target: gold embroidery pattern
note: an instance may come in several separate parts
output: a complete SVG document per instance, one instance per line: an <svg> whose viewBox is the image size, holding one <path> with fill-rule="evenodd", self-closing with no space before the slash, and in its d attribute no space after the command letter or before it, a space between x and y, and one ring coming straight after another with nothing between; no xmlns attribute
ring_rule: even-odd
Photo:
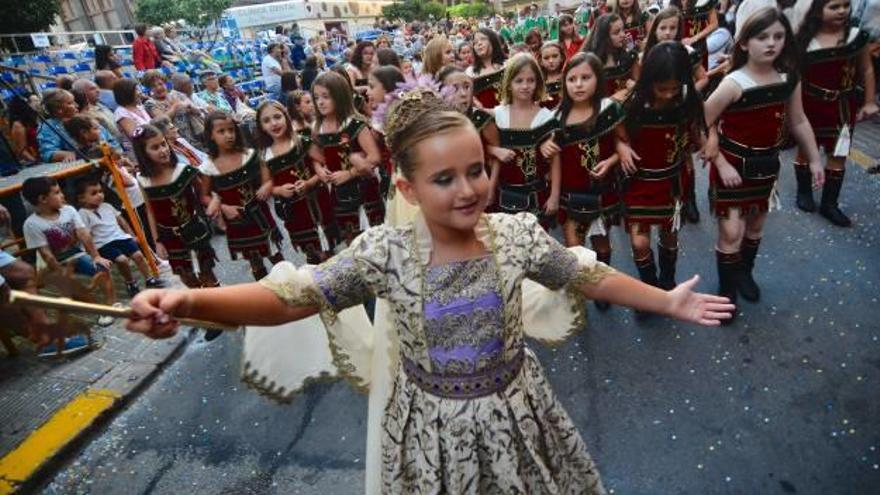
<svg viewBox="0 0 880 495"><path fill-rule="evenodd" d="M580 162L581 166L588 170L592 170L597 164L600 150L598 140L586 140L581 142L577 145L581 153L581 158Z"/></svg>

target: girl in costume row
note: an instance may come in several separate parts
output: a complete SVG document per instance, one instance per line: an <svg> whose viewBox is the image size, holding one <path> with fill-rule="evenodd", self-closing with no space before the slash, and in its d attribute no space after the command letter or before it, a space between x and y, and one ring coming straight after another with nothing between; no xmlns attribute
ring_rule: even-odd
<svg viewBox="0 0 880 495"><path fill-rule="evenodd" d="M797 33L798 46L802 63L803 87L803 104L815 134L818 146L823 149L827 159L825 177L819 213L835 225L849 227L852 221L839 209L838 200L844 177L846 159L849 154L851 137L856 122L878 113L874 68L867 44L869 39L868 32L850 26L850 0L813 0ZM811 184L811 174L806 162L806 152L801 148L794 164L797 181L797 205L803 211L812 212L816 210ZM859 108L856 87L860 78L864 91L864 104Z"/></svg>
<svg viewBox="0 0 880 495"><path fill-rule="evenodd" d="M427 92L402 97L388 113L397 123L384 127L400 173L396 190L421 211L414 221L401 227L381 226L369 229L342 252L321 265L296 268L289 263L278 264L262 282L214 289L145 291L132 300L134 318L126 323L129 329L159 339L176 332L175 316L208 318L241 325L284 325L319 313L330 338L340 348L336 368L370 389L366 482L368 494L449 492L454 493L605 493L598 471L572 421L556 399L534 353L525 345L525 334L557 342L568 336L573 315L538 327L524 326L523 297L558 301L557 308L570 308L579 296L596 297L706 325L717 325L733 308L723 298L690 292L696 278L667 293L609 269L584 248L567 250L550 237L530 215L484 214L489 189L480 137L469 120ZM356 348L340 336L365 335L373 342L374 327L347 328L345 314L375 295L389 300L395 331L388 334L390 352L369 347ZM322 344L287 348L291 361L330 350L327 339ZM525 297L521 291L526 278L545 286ZM299 322L290 329L305 330Z"/></svg>

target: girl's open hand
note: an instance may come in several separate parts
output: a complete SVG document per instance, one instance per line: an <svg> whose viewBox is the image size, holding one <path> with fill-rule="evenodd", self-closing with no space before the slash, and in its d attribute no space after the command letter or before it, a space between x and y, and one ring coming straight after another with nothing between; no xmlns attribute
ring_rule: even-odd
<svg viewBox="0 0 880 495"><path fill-rule="evenodd" d="M611 159L607 159L599 162L595 168L590 171L590 175L595 178L601 178L605 177L614 165L613 161Z"/></svg>
<svg viewBox="0 0 880 495"><path fill-rule="evenodd" d="M680 284L674 289L669 292L670 300L669 315L677 319L706 326L718 326L724 320L731 318L732 314L735 310L735 305L730 303L729 299L719 296L694 292L693 289L699 281L699 274Z"/></svg>
<svg viewBox="0 0 880 495"><path fill-rule="evenodd" d="M875 115L880 112L880 108L877 104L872 102L868 102L860 108L857 114L857 120L863 120L871 117Z"/></svg>
<svg viewBox="0 0 880 495"><path fill-rule="evenodd" d="M273 185L271 181L267 181L261 185L259 189L255 193L256 198L261 201L265 201L271 197L273 188Z"/></svg>
<svg viewBox="0 0 880 495"><path fill-rule="evenodd" d="M627 175L634 175L638 172L638 168L634 160L641 160L641 158L627 143L619 143L617 147L617 152L620 158L620 163L622 168Z"/></svg>
<svg viewBox="0 0 880 495"><path fill-rule="evenodd" d="M221 212L224 218L228 220L235 220L241 217L241 209L238 207L229 205L221 204L220 207Z"/></svg>
<svg viewBox="0 0 880 495"><path fill-rule="evenodd" d="M186 311L190 304L190 292L185 290L149 289L139 293L131 300L131 317L125 321L125 328L131 332L140 333L154 339L164 339L176 335L179 324L171 315Z"/></svg>
<svg viewBox="0 0 880 495"><path fill-rule="evenodd" d="M714 163L716 167L723 185L728 188L740 186L742 183L742 178L735 168L727 161L723 155L718 155Z"/></svg>
<svg viewBox="0 0 880 495"><path fill-rule="evenodd" d="M512 150L505 148L495 147L492 154L501 162L507 164L511 163L516 157L516 152Z"/></svg>

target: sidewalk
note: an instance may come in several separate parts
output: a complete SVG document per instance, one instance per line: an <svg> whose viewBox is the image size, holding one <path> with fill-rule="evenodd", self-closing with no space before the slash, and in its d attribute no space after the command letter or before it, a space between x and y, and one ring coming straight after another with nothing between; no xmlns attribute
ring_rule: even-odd
<svg viewBox="0 0 880 495"><path fill-rule="evenodd" d="M58 359L39 359L31 349L22 348L20 356L11 358L0 352L0 495L27 491L28 482L40 478L40 474L49 470L55 459L62 458L93 429L100 427L113 411L125 405L139 389L161 370L187 342L187 332L182 332L173 338L163 341L153 341L125 331L120 320L105 328L95 327L92 334L99 347L88 352ZM170 285L180 285L179 279L169 272L160 274Z"/></svg>

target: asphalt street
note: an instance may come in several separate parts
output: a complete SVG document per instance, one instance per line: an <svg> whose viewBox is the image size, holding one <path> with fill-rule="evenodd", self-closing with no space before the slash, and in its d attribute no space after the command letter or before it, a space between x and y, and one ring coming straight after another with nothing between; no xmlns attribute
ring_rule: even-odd
<svg viewBox="0 0 880 495"><path fill-rule="evenodd" d="M558 349L533 344L562 403L577 424L599 466L607 488L618 494L880 494L880 309L877 296L880 282L880 178L851 163L841 202L856 224L852 229L835 228L818 216L805 214L794 208L793 173L786 165L780 187L783 210L771 214L757 263L756 277L764 292L760 304L742 303L740 320L732 327L708 329L658 319L636 324L632 312L618 307L601 314L590 305L589 327ZM304 392L292 405L277 405L251 391L240 380L241 336L228 334L209 344L197 334L180 358L41 489L48 494L362 494L367 399L342 382L319 385ZM714 291L717 283L713 250L715 226L701 192L702 223L683 227L678 280L696 272L702 275L701 290ZM617 230L612 265L635 274L627 241ZM224 283L251 280L245 263L225 261L219 275ZM222 257L228 260L222 238L214 238ZM699 190L705 192L705 172L701 173Z"/></svg>

